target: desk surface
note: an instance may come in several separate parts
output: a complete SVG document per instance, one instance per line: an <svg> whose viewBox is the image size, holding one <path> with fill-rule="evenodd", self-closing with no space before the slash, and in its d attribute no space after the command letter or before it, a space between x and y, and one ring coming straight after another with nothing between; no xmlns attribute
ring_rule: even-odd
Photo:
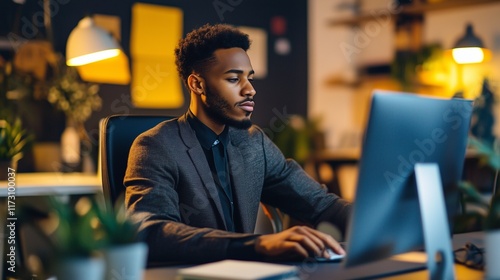
<svg viewBox="0 0 500 280"><path fill-rule="evenodd" d="M100 177L94 174L72 173L46 172L41 172L37 173L16 173L15 178L15 195L20 196L60 195L85 194L91 194L101 191L101 182ZM4 197L7 195L8 181L0 181L0 197Z"/></svg>
<svg viewBox="0 0 500 280"><path fill-rule="evenodd" d="M428 274L421 259L415 258L411 261L399 261L395 259L390 259L376 262L347 269L340 263L316 263L312 261L299 263L289 263L295 265L299 268L299 279L312 279L316 280L327 279L347 279L373 277L380 279L394 280L405 279L428 279ZM188 266L176 266L172 267L153 268L147 269L144 275L144 280L171 279L176 279L177 269ZM453 247L456 249L463 247L466 242L472 242L482 247L483 234L479 232L455 235L453 239ZM474 270L461 265L455 265L455 271L457 279L471 280L478 279L483 279L484 275L483 271Z"/></svg>

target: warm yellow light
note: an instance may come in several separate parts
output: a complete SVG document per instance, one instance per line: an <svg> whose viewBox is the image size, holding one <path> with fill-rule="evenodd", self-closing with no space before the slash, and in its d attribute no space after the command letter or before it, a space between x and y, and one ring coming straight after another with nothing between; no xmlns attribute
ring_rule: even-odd
<svg viewBox="0 0 500 280"><path fill-rule="evenodd" d="M468 47L464 48L456 48L452 50L452 56L456 63L461 64L466 64L479 63L484 61L485 57L485 53L484 53L482 48L476 47Z"/></svg>
<svg viewBox="0 0 500 280"><path fill-rule="evenodd" d="M76 67L80 76L82 80L90 82L99 83L119 84L126 85L130 83L130 77L129 62L127 57L121 49L119 55L115 57L79 66Z"/></svg>
<svg viewBox="0 0 500 280"><path fill-rule="evenodd" d="M67 63L68 66L79 66L106 59L118 56L121 50L117 49L108 49L110 50L106 50L88 54L76 57L68 60Z"/></svg>

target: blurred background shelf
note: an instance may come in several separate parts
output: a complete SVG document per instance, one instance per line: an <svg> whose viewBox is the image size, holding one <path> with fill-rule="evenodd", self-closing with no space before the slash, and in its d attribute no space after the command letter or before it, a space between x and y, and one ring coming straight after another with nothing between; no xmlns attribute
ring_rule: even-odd
<svg viewBox="0 0 500 280"><path fill-rule="evenodd" d="M401 7L393 7L389 5L387 8L375 10L371 10L370 12L361 12L352 16L343 18L338 18L329 20L328 24L332 26L345 25L351 25L355 26L367 21L376 19L379 17L390 15L421 15L426 13L426 12L473 6L484 4L499 2L498 0L430 0L428 1L418 0L416 1L410 1L412 3L405 3L409 1L395 1L401 3Z"/></svg>

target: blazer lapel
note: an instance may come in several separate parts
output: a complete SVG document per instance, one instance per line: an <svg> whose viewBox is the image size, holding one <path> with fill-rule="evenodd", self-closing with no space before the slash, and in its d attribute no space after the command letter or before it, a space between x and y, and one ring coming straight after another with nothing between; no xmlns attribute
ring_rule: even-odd
<svg viewBox="0 0 500 280"><path fill-rule="evenodd" d="M228 159L233 187L233 195L239 211L235 211L235 215L239 213L239 217L234 217L235 222L238 218L241 220L241 224L243 228L243 232L253 232L258 209L260 196L253 193L256 191L251 184L254 180L245 166L246 163L240 150L230 142L227 149L228 155ZM253 199L257 196L257 200Z"/></svg>
<svg viewBox="0 0 500 280"><path fill-rule="evenodd" d="M221 203L218 195L218 191L213 178L210 168L207 163L203 149L199 143L194 132L187 121L184 114L184 116L180 117L178 121L180 130L181 137L188 148L188 153L194 165L196 170L202 181L204 186L209 194L210 198L214 203L216 207L220 220L224 222L223 223L226 230L227 226L223 214Z"/></svg>

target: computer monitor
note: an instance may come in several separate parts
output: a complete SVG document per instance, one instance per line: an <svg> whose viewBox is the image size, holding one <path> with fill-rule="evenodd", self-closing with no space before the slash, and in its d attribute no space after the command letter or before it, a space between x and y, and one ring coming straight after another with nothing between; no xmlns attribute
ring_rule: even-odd
<svg viewBox="0 0 500 280"><path fill-rule="evenodd" d="M453 217L457 214L459 198L457 185L462 173L472 110L472 101L461 99L442 99L425 97L407 93L382 91L374 91L367 126L365 131L359 170L356 194L351 218L347 234L347 253L345 265L350 266L367 263L410 251L424 249L424 242L420 210L413 165L418 162L437 163L441 176L448 220L451 229Z"/></svg>

